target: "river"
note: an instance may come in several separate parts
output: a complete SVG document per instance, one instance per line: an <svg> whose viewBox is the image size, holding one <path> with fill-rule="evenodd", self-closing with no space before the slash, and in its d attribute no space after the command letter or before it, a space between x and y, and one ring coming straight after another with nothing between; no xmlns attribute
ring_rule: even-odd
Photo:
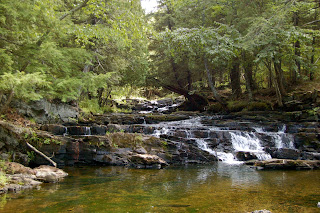
<svg viewBox="0 0 320 213"><path fill-rule="evenodd" d="M220 162L209 165L203 165L171 166L161 170L144 170L122 167L66 167L65 169L70 175L59 184L44 184L40 189L27 191L16 194L10 194L0 199L0 212L4 213L15 212L137 212L246 212L263 209L267 209L273 212L320 212L316 205L320 199L320 171L259 171L244 165L232 165Z"/></svg>

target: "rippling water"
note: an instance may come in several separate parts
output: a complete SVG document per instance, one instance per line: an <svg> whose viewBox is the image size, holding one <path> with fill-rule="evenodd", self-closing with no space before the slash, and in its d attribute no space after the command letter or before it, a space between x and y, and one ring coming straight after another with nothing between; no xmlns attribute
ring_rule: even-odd
<svg viewBox="0 0 320 213"><path fill-rule="evenodd" d="M13 194L0 198L0 212L112 212L245 212L263 209L267 209L273 212L320 212L316 205L320 200L320 171L257 171L243 165L229 165L220 162L214 165L177 167L171 167L161 170L141 170L119 167L104 167L64 168L70 174L64 181L58 184L45 184L38 190L32 190L17 194Z"/></svg>

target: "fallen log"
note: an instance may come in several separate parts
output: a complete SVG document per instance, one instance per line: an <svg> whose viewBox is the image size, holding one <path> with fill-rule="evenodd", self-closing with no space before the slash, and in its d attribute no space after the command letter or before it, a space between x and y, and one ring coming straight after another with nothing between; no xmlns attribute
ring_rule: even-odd
<svg viewBox="0 0 320 213"><path fill-rule="evenodd" d="M29 148L30 148L35 152L47 160L55 167L57 167L57 163L55 162L43 153L42 152L38 150L33 146L27 142L26 143Z"/></svg>

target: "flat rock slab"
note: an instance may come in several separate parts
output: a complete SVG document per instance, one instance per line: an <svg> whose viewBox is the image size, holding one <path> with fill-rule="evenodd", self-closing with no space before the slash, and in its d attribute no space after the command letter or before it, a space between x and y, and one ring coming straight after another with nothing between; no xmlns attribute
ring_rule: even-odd
<svg viewBox="0 0 320 213"><path fill-rule="evenodd" d="M135 167L139 167L140 168L141 166L147 168L163 168L163 167L168 165L167 162L158 156L157 155L143 154L136 154L132 156L131 156L130 160L132 165Z"/></svg>
<svg viewBox="0 0 320 213"><path fill-rule="evenodd" d="M319 169L320 167L320 161L318 160L298 160L280 159L272 159L264 161L259 161L255 162L254 167L255 165L258 169L267 170L287 170L285 169L294 170L304 170Z"/></svg>
<svg viewBox="0 0 320 213"><path fill-rule="evenodd" d="M34 169L29 168L22 165L18 163L12 162L6 162L5 167L7 168L3 171L6 173L6 177L8 181L4 187L0 188L0 194L11 192L18 192L22 190L35 188L44 182L52 182L50 183L58 182L69 174L60 169L51 166L43 165Z"/></svg>

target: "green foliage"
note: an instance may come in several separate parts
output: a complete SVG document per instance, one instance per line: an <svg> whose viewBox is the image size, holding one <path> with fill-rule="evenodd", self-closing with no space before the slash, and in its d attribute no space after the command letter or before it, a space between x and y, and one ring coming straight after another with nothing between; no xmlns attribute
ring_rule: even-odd
<svg viewBox="0 0 320 213"><path fill-rule="evenodd" d="M1 160L0 161L0 188L5 186L7 184L8 180L8 177L7 179L6 175L4 171L7 169L6 166L5 161ZM1 204L0 206L1 208Z"/></svg>
<svg viewBox="0 0 320 213"><path fill-rule="evenodd" d="M36 155L35 155L34 151L29 151L31 152L27 151L28 159L29 161L33 161L34 160Z"/></svg>
<svg viewBox="0 0 320 213"><path fill-rule="evenodd" d="M5 0L0 2L0 93L9 94L13 91L16 98L27 100L36 100L43 98L53 99L58 98L65 102L73 100L79 100L82 95L88 92L95 94L99 88L105 88L117 85L136 84L143 85L148 64L147 55L146 29L139 0L129 1L118 1L112 0L107 2L95 0L91 0L73 13L68 12L84 3L80 1L51 1L47 0L41 1L26 0L21 2Z"/></svg>
<svg viewBox="0 0 320 213"><path fill-rule="evenodd" d="M0 171L0 187L3 187L7 184L8 180L8 179L3 171Z"/></svg>
<svg viewBox="0 0 320 213"><path fill-rule="evenodd" d="M47 145L51 144L55 144L60 145L61 143L61 141L56 140L52 138L45 138L39 135L35 132L33 132L30 134L26 133L24 136L24 139L28 142L30 143L41 147L43 144ZM30 154L32 154L31 152ZM29 153L28 154L29 156Z"/></svg>

